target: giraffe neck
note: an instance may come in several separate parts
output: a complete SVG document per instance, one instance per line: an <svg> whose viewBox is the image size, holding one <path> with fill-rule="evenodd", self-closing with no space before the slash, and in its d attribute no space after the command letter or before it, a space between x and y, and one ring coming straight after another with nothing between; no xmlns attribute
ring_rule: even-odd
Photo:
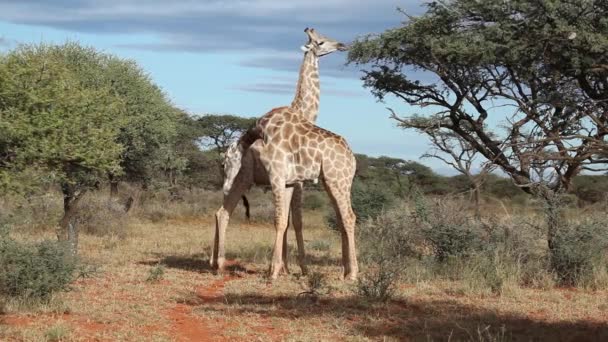
<svg viewBox="0 0 608 342"><path fill-rule="evenodd" d="M296 93L293 101L291 107L296 113L300 113L304 119L310 122L315 122L318 114L319 107L320 85L319 79L318 58L314 53L309 51L304 54L304 58L300 70L298 83L296 89Z"/></svg>

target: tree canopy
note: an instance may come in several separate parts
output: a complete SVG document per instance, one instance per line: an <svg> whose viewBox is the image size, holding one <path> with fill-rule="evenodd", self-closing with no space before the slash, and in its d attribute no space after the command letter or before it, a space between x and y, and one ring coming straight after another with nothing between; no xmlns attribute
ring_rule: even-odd
<svg viewBox="0 0 608 342"><path fill-rule="evenodd" d="M118 58L75 43L67 43L62 45L39 44L21 46L0 57L0 185L3 191L17 191L25 189L34 189L36 185L55 184L60 186L64 199L64 213L57 236L64 240L77 210L77 204L87 190L98 185L109 177L127 176L131 180L145 178L157 164L154 159L173 150L179 113L170 103L162 92L134 62Z"/></svg>
<svg viewBox="0 0 608 342"><path fill-rule="evenodd" d="M150 178L154 167L154 160L171 149L172 142L175 138L178 119L181 114L178 109L172 106L163 92L135 62L110 56L105 74L106 79L111 85L113 93L121 99L123 106L122 118L124 122L117 137L117 142L123 146L123 150L120 160L121 169L126 179L133 180L144 180Z"/></svg>
<svg viewBox="0 0 608 342"><path fill-rule="evenodd" d="M94 50L70 43L62 46L42 45L23 46L7 54L0 60L0 132L1 166L0 171L5 187L19 184L10 180L29 170L39 170L43 180L60 182L72 186L93 184L99 175L121 172L120 156L124 148L116 138L125 123L123 118L124 104L105 77L104 71L109 59Z"/></svg>
<svg viewBox="0 0 608 342"><path fill-rule="evenodd" d="M488 160L508 174L521 189L545 200L547 226L547 241L550 250L555 251L555 238L561 222L561 193L571 187L574 177L583 170L605 170L608 126L608 2L601 0L523 0L515 1L493 0L453 0L429 2L425 13L418 17L410 17L402 26L360 39L351 47L349 61L370 66L363 77L364 84L380 99L390 94L412 106L428 108L426 114L391 115L402 127L428 131L453 133Z"/></svg>
<svg viewBox="0 0 608 342"><path fill-rule="evenodd" d="M245 132L255 124L255 118L248 118L232 115L210 115L209 114L200 117L197 121L201 129L201 135L200 139L202 144L208 148L215 148L219 152L224 152L230 144L233 141L239 138L241 134Z"/></svg>
<svg viewBox="0 0 608 342"><path fill-rule="evenodd" d="M432 127L455 133L490 161L496 164L526 191L534 192L538 183L554 191L568 188L574 176L584 169L606 163L597 155L606 149L608 90L608 5L605 1L569 1L547 0L535 1L467 0L429 2L425 13L419 17L411 17L402 26L360 39L351 47L349 61L370 66L363 78L366 85L380 100L389 93L411 105L427 108L431 115L392 115L404 127L424 130Z"/></svg>

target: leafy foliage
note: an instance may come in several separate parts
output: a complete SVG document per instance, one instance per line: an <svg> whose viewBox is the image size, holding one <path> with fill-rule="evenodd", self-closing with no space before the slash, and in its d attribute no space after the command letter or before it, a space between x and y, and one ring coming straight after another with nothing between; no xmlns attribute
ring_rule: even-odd
<svg viewBox="0 0 608 342"><path fill-rule="evenodd" d="M365 37L354 44L349 53L349 61L371 65L362 80L380 100L388 95L397 97L410 105L425 108L424 112L402 117L393 112L392 118L403 128L439 132L443 135L455 134L470 148L501 169L523 190L536 196L550 207L546 212L547 244L551 250L559 227L557 218L560 210L553 199L571 187L574 177L584 170L603 170L608 161L604 158L606 149L608 96L608 4L604 1L549 1L456 0L447 2L430 2L425 13L379 35ZM497 117L503 119L499 126L490 118Z"/></svg>
<svg viewBox="0 0 608 342"><path fill-rule="evenodd" d="M573 177L586 167L607 162L594 157L605 150L607 87L608 25L605 19L608 13L608 6L602 1L573 2L567 1L500 1L457 0L448 2L430 2L425 13L377 36L369 36L354 44L349 54L350 61L372 64L364 77L365 83L379 99L391 94L409 104L424 107L426 115L417 114L406 117L393 116L403 127L423 130L433 128L458 135L486 159L496 164L528 192L535 193L537 184L550 187L554 191L569 187ZM509 119L502 132L488 119L497 115ZM412 69L423 72L410 73Z"/></svg>
<svg viewBox="0 0 608 342"><path fill-rule="evenodd" d="M45 241L35 244L28 244L20 243L11 239L5 231L0 237L0 294L5 296L16 297L27 300L49 300L53 293L66 290L75 277L78 266L77 260L72 255L65 245L57 242Z"/></svg>
<svg viewBox="0 0 608 342"><path fill-rule="evenodd" d="M54 181L89 186L95 183L101 175L109 173L120 173L120 157L124 147L115 139L124 123L123 118L124 105L104 75L104 70L108 63L108 57L100 54L91 48L85 48L72 43L61 46L44 45L24 45L9 53L1 60L0 73L2 80L0 98L0 129L2 156L0 172L3 179L8 179L25 170L39 170L41 181Z"/></svg>
<svg viewBox="0 0 608 342"><path fill-rule="evenodd" d="M432 247L435 258L440 262L444 262L451 258L466 258L483 249L484 241L484 233L474 221L469 217L465 208L461 206L455 207L449 207L456 205L451 202L438 201L432 207L423 202L418 210L427 213L423 218L423 222L422 234Z"/></svg>
<svg viewBox="0 0 608 342"><path fill-rule="evenodd" d="M176 137L178 120L182 113L171 105L159 87L154 84L150 78L135 62L114 57L108 57L109 61L105 69L104 75L112 86L113 93L120 98L124 107L122 113L123 124L115 140L124 147L120 159L121 169L127 179L134 181L146 181L151 177L154 170L154 160L162 157L173 151L174 141ZM181 160L173 163L183 165L185 161Z"/></svg>
<svg viewBox="0 0 608 342"><path fill-rule="evenodd" d="M309 192L304 195L303 202L302 204L304 209L314 210L318 210L324 207L327 203L326 197L324 197L322 193L318 192L314 191L316 192Z"/></svg>
<svg viewBox="0 0 608 342"><path fill-rule="evenodd" d="M366 184L358 180L354 181L351 195L352 207L359 222L362 222L368 219L377 217L385 208L389 208L391 206L395 199L394 195L389 191L376 184ZM329 211L328 215L326 219L329 227L336 230L338 226L338 222L334 211Z"/></svg>
<svg viewBox="0 0 608 342"><path fill-rule="evenodd" d="M229 144L238 138L244 132L255 124L255 118L247 118L231 115L205 115L197 119L198 124L201 129L201 140L203 144L209 148L214 148L221 152L225 151Z"/></svg>

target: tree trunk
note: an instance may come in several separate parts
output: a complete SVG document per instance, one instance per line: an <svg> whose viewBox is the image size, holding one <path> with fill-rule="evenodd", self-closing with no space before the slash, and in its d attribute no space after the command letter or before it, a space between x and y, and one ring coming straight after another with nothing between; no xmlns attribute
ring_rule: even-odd
<svg viewBox="0 0 608 342"><path fill-rule="evenodd" d="M480 220L481 218L480 204L481 190L481 186L477 182L473 182L472 187L473 187L472 192L473 190L473 202L476 220Z"/></svg>
<svg viewBox="0 0 608 342"><path fill-rule="evenodd" d="M563 218L563 204L561 200L561 194L544 188L542 195L544 200L544 209L547 227L547 244L549 252L551 269L554 269L558 266L555 262L554 258L555 250L555 239L561 225L561 221Z"/></svg>
<svg viewBox="0 0 608 342"><path fill-rule="evenodd" d="M118 180L114 175L110 174L108 175L110 187L110 199L112 200L117 198L118 196L118 185L119 181Z"/></svg>
<svg viewBox="0 0 608 342"><path fill-rule="evenodd" d="M555 194L551 194L545 198L545 213L547 225L547 242L550 253L555 248L554 241L556 233L559 228L560 222L560 218L562 210L561 204L559 199L559 195Z"/></svg>
<svg viewBox="0 0 608 342"><path fill-rule="evenodd" d="M67 241L73 254L77 254L78 240L78 234L76 222L74 220L77 213L77 205L85 191L77 191L74 186L67 184L62 184L63 201L64 213L59 223L59 226L57 230L57 237L59 241Z"/></svg>

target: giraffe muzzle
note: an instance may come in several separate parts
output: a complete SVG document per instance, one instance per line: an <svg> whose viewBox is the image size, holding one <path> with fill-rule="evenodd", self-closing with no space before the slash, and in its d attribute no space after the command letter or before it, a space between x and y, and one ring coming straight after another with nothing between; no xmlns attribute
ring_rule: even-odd
<svg viewBox="0 0 608 342"><path fill-rule="evenodd" d="M339 43L337 49L340 51L345 51L349 50L350 46L342 43Z"/></svg>

